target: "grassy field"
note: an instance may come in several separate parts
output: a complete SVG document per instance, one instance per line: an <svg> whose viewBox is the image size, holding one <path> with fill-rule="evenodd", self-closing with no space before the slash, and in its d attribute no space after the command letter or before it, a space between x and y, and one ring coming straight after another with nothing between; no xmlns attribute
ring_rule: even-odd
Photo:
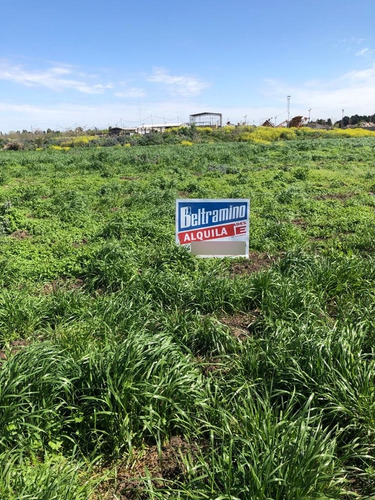
<svg viewBox="0 0 375 500"><path fill-rule="evenodd" d="M281 500L375 498L375 259L375 138L312 138L300 136L288 141L198 144L27 151L0 151L0 498L5 500L154 499ZM198 259L174 244L175 198L251 198L250 259Z"/></svg>

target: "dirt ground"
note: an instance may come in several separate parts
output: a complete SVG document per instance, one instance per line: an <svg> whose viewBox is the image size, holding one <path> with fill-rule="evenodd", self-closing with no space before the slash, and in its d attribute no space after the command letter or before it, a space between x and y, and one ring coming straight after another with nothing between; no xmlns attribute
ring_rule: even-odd
<svg viewBox="0 0 375 500"><path fill-rule="evenodd" d="M231 275L246 274L252 274L252 273L264 270L272 266L280 256L275 256L262 252L258 252L254 251L249 253L249 259L237 262L234 262L231 266Z"/></svg>
<svg viewBox="0 0 375 500"><path fill-rule="evenodd" d="M185 461L189 456L193 461L202 447L195 443L189 443L180 436L173 436L169 442L164 444L159 452L157 446L151 446L140 452L132 464L124 463L118 467L116 483L113 479L102 484L97 498L102 498L106 500L141 500L149 497L141 492L144 488L144 479L148 477L154 488L162 488L166 481L177 481L183 478L186 471Z"/></svg>

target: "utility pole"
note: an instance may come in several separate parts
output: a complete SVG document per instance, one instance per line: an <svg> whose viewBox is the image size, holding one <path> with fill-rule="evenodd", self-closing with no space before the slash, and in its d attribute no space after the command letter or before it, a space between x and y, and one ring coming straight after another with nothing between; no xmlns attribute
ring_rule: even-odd
<svg viewBox="0 0 375 500"><path fill-rule="evenodd" d="M291 96L289 94L287 97L287 124L289 127L290 115L290 100Z"/></svg>
<svg viewBox="0 0 375 500"><path fill-rule="evenodd" d="M310 123L311 109L311 108L308 110L309 114L308 119L308 123Z"/></svg>

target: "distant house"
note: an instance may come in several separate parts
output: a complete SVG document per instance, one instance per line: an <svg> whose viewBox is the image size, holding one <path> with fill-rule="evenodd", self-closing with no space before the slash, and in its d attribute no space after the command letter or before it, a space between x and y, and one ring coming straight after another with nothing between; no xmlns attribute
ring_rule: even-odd
<svg viewBox="0 0 375 500"><path fill-rule="evenodd" d="M163 132L168 129L184 126L187 124L179 122L177 123L173 123L153 124L143 125L136 128L137 132L135 133L143 134L147 134L151 132Z"/></svg>
<svg viewBox="0 0 375 500"><path fill-rule="evenodd" d="M332 129L332 126L327 124L318 123L314 122L309 122L307 125L308 128L311 128L321 130L328 130Z"/></svg>
<svg viewBox="0 0 375 500"><path fill-rule="evenodd" d="M116 127L109 127L108 132L109 135L114 136L120 136L127 135L124 128Z"/></svg>
<svg viewBox="0 0 375 500"><path fill-rule="evenodd" d="M264 127L274 127L274 126L270 120L266 120L262 125Z"/></svg>
<svg viewBox="0 0 375 500"><path fill-rule="evenodd" d="M194 124L194 125L202 127L206 126L211 127L222 127L222 113L206 112L201 112L203 113L198 113L190 115L190 125Z"/></svg>
<svg viewBox="0 0 375 500"><path fill-rule="evenodd" d="M174 123L152 124L143 124L140 126L120 128L121 127L109 127L108 134L112 136L129 136L135 134L147 134L153 132L163 132L168 129L177 127L186 126L187 124L179 122L180 123Z"/></svg>
<svg viewBox="0 0 375 500"><path fill-rule="evenodd" d="M359 128L365 129L371 131L375 131L375 123L371 122L364 122L364 121L359 123Z"/></svg>

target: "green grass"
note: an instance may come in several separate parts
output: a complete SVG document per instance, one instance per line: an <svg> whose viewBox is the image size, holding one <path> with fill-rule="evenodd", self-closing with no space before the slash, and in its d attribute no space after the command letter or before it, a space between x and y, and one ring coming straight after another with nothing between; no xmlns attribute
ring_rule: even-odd
<svg viewBox="0 0 375 500"><path fill-rule="evenodd" d="M375 363L374 356L375 300L375 171L373 138L313 138L303 133L295 139L267 144L248 142L114 148L0 152L0 497L7 499L89 499L127 498L120 484L134 472L138 490L132 498L279 500L373 498L375 491ZM198 259L174 244L175 198L238 197L251 199L250 261L223 259ZM160 460L168 440L178 436L193 447L190 455L181 450L174 472L159 478L152 477L149 451L156 446Z"/></svg>

